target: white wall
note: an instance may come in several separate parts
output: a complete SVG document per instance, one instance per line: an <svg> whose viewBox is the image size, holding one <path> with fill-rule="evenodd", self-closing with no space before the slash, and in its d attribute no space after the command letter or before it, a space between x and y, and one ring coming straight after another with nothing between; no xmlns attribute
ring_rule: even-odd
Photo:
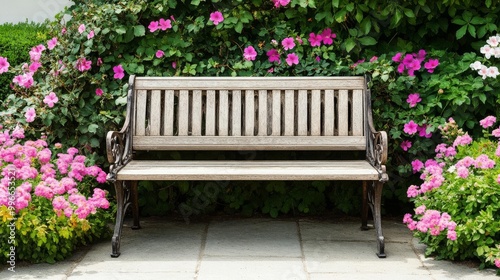
<svg viewBox="0 0 500 280"><path fill-rule="evenodd" d="M55 15L63 10L65 6L71 5L72 0L0 0L0 24L9 22L12 23L24 22L28 19L28 22L42 22L47 19L53 19Z"/></svg>

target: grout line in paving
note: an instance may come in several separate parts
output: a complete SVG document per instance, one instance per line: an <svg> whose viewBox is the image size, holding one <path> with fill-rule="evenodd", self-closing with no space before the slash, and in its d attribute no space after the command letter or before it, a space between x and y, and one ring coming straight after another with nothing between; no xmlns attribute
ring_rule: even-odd
<svg viewBox="0 0 500 280"><path fill-rule="evenodd" d="M296 223L296 225L299 242L300 246L301 254L301 258L304 271L306 275L306 279L308 280L312 279L310 278L310 274L308 271L305 256L303 244L302 240L302 236L300 226L299 220L297 218Z"/></svg>
<svg viewBox="0 0 500 280"><path fill-rule="evenodd" d="M205 255L205 251L208 233L209 225L210 225L210 221L208 221L203 231L201 239L201 242L199 254L196 267L195 272L194 280L197 280L199 275L199 272L201 268L201 264L204 256Z"/></svg>

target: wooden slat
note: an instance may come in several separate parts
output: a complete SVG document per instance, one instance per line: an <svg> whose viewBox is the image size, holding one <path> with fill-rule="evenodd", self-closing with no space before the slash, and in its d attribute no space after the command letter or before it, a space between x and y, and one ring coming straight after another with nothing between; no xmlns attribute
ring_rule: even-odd
<svg viewBox="0 0 500 280"><path fill-rule="evenodd" d="M279 90L273 90L272 95L272 131L271 135L276 136L277 136L281 135L281 91Z"/></svg>
<svg viewBox="0 0 500 280"><path fill-rule="evenodd" d="M340 136L344 136L348 135L349 131L348 130L349 126L348 119L348 98L349 98L347 90L339 90L338 105L338 135Z"/></svg>
<svg viewBox="0 0 500 280"><path fill-rule="evenodd" d="M241 134L241 91L237 90L233 90L231 96L232 94L231 115L231 135L234 136L240 136Z"/></svg>
<svg viewBox="0 0 500 280"><path fill-rule="evenodd" d="M365 133L363 133L364 129L363 119L364 113L363 98L364 100L363 91L361 90L353 90L352 103L352 135L357 136L361 136Z"/></svg>
<svg viewBox="0 0 500 280"><path fill-rule="evenodd" d="M295 123L294 115L295 111L295 102L294 91L292 90L286 90L285 93L284 115L284 135L286 136L290 136L294 135Z"/></svg>
<svg viewBox="0 0 500 280"><path fill-rule="evenodd" d="M245 131L245 136L253 136L254 134L255 111L254 106L254 98L255 98L253 90L246 90L245 93L245 121L244 119L245 125L244 127Z"/></svg>
<svg viewBox="0 0 500 280"><path fill-rule="evenodd" d="M147 102L147 91L145 90L137 90L136 95L136 111L135 130L135 134L133 135L146 135L146 124Z"/></svg>
<svg viewBox="0 0 500 280"><path fill-rule="evenodd" d="M164 104L164 113L163 128L163 135L165 135L169 136L173 135L174 123L174 91L172 90L167 90L165 91Z"/></svg>
<svg viewBox="0 0 500 280"><path fill-rule="evenodd" d="M324 102L324 135L326 136L330 136L334 135L335 112L334 95L334 91L332 90L327 90L325 91Z"/></svg>
<svg viewBox="0 0 500 280"><path fill-rule="evenodd" d="M192 102L191 123L191 134L197 136L203 135L202 134L202 91L200 90L194 90L192 94Z"/></svg>
<svg viewBox="0 0 500 280"><path fill-rule="evenodd" d="M319 90L314 90L311 92L310 115L311 116L310 120L311 136L317 136L321 135L321 91Z"/></svg>
<svg viewBox="0 0 500 280"><path fill-rule="evenodd" d="M254 137L240 136L152 136L137 136L133 138L133 148L136 150L366 150L366 138L363 136L267 136L265 137L259 136Z"/></svg>
<svg viewBox="0 0 500 280"><path fill-rule="evenodd" d="M353 161L344 161L340 160L336 161L153 161L133 160L117 173L117 180L237 180L347 180L379 180L379 175L376 169L371 166L368 162L363 160Z"/></svg>
<svg viewBox="0 0 500 280"><path fill-rule="evenodd" d="M205 135L210 136L216 135L215 134L216 116L216 94L215 90L207 90L206 97L206 103L205 124Z"/></svg>
<svg viewBox="0 0 500 280"><path fill-rule="evenodd" d="M258 134L259 136L263 136L267 135L268 127L267 121L268 119L268 108L267 99L268 101L267 94L267 90L260 90L258 96Z"/></svg>
<svg viewBox="0 0 500 280"><path fill-rule="evenodd" d="M151 110L149 118L149 135L157 136L160 135L161 125L161 91L159 90L152 90L151 94L151 98L150 102Z"/></svg>
<svg viewBox="0 0 500 280"><path fill-rule="evenodd" d="M192 89L209 90L259 90L263 89L268 90L280 89L285 90L312 90L317 89L321 90L328 89L364 89L365 85L364 77L358 76L344 76L340 77L135 77L135 89L173 89L178 90L185 89L194 90Z"/></svg>
<svg viewBox="0 0 500 280"><path fill-rule="evenodd" d="M298 94L298 98L297 123L297 135L302 136L303 136L307 135L308 131L307 125L308 123L308 101L307 90L299 90Z"/></svg>
<svg viewBox="0 0 500 280"><path fill-rule="evenodd" d="M229 112L228 95L228 91L226 90L221 90L219 93L219 105L218 112L219 118L218 131L218 135L221 136L227 136L229 132Z"/></svg>
<svg viewBox="0 0 500 280"><path fill-rule="evenodd" d="M178 134L179 136L183 136L188 135L189 113L189 91L187 90L181 90L180 92L179 90L178 112Z"/></svg>

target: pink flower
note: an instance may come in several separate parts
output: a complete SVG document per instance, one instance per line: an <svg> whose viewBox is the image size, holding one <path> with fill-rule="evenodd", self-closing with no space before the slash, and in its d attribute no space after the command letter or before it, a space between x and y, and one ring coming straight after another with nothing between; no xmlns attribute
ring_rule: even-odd
<svg viewBox="0 0 500 280"><path fill-rule="evenodd" d="M492 126L496 121L496 117L492 116L487 116L487 117L483 119L480 121L480 125L484 128L487 128Z"/></svg>
<svg viewBox="0 0 500 280"><path fill-rule="evenodd" d="M408 198L417 197L419 193L418 186L414 185L412 185L408 188L407 192L407 196Z"/></svg>
<svg viewBox="0 0 500 280"><path fill-rule="evenodd" d="M310 33L308 41L309 41L311 46L313 47L318 46L318 47L321 46L322 40L323 40L322 36L318 34L319 35L313 34L315 33Z"/></svg>
<svg viewBox="0 0 500 280"><path fill-rule="evenodd" d="M28 109L25 114L26 121L29 123L34 121L34 120L36 116L36 112L34 108L28 108Z"/></svg>
<svg viewBox="0 0 500 280"><path fill-rule="evenodd" d="M161 18L159 21L159 28L164 31L166 31L168 29L172 28L171 21L170 19L164 20L166 19Z"/></svg>
<svg viewBox="0 0 500 280"><path fill-rule="evenodd" d="M330 28L326 28L325 31L324 29L320 35L322 38L322 40L323 44L328 45L334 44L333 43L333 39L336 38L336 34L331 32L331 30Z"/></svg>
<svg viewBox="0 0 500 280"><path fill-rule="evenodd" d="M163 57L164 55L164 51L160 50L159 49L156 53L156 57L159 58Z"/></svg>
<svg viewBox="0 0 500 280"><path fill-rule="evenodd" d="M282 44L285 50L290 50L294 48L295 47L294 38L290 37L286 38L282 40Z"/></svg>
<svg viewBox="0 0 500 280"><path fill-rule="evenodd" d="M90 31L88 35L87 36L87 37L89 40L93 38L95 34L93 30L91 31Z"/></svg>
<svg viewBox="0 0 500 280"><path fill-rule="evenodd" d="M66 27L63 27L61 30L61 34L63 35L67 33L67 31Z"/></svg>
<svg viewBox="0 0 500 280"><path fill-rule="evenodd" d="M86 29L86 28L84 24L81 24L78 29L78 31L81 35Z"/></svg>
<svg viewBox="0 0 500 280"><path fill-rule="evenodd" d="M439 60L437 59L430 59L424 64L425 70L426 68L429 73L433 73L435 68L439 65Z"/></svg>
<svg viewBox="0 0 500 280"><path fill-rule="evenodd" d="M469 176L469 172L468 168L461 166L457 168L457 175L460 177L465 179L466 178Z"/></svg>
<svg viewBox="0 0 500 280"><path fill-rule="evenodd" d="M419 172L424 166L423 162L417 159L415 161L414 159L411 163L413 171L413 173Z"/></svg>
<svg viewBox="0 0 500 280"><path fill-rule="evenodd" d="M287 55L286 61L289 66L291 66L295 64L296 66L299 62L299 59L297 55L294 53L292 53Z"/></svg>
<svg viewBox="0 0 500 280"><path fill-rule="evenodd" d="M44 99L43 102L48 105L49 108L51 108L55 105L54 104L58 102L58 98L54 92L50 92Z"/></svg>
<svg viewBox="0 0 500 280"><path fill-rule="evenodd" d="M220 23L224 21L224 18L221 12L219 11L215 11L210 14L210 21L212 21L214 25L218 25Z"/></svg>
<svg viewBox="0 0 500 280"><path fill-rule="evenodd" d="M244 59L250 61L252 61L256 59L257 53L254 48L253 46L249 46L244 49Z"/></svg>
<svg viewBox="0 0 500 280"><path fill-rule="evenodd" d="M30 88L34 83L33 77L33 73L29 72L22 75L15 76L13 80L14 83L17 84L22 87L26 88Z"/></svg>
<svg viewBox="0 0 500 280"><path fill-rule="evenodd" d="M278 8L282 6L285 6L289 4L290 0L273 0L274 5L277 9Z"/></svg>
<svg viewBox="0 0 500 280"><path fill-rule="evenodd" d="M372 63L378 60L378 57L377 56L373 56L369 61L371 63Z"/></svg>
<svg viewBox="0 0 500 280"><path fill-rule="evenodd" d="M159 22L157 21L151 21L148 27L151 33L152 33L159 29Z"/></svg>
<svg viewBox="0 0 500 280"><path fill-rule="evenodd" d="M419 134L420 137L430 138L432 137L432 133L431 132L427 133L427 125L425 124L423 125L418 127L417 130Z"/></svg>
<svg viewBox="0 0 500 280"><path fill-rule="evenodd" d="M415 209L415 213L418 215L420 215L424 213L426 209L426 206L424 205L422 205L420 206Z"/></svg>
<svg viewBox="0 0 500 280"><path fill-rule="evenodd" d="M114 74L114 78L117 79L122 79L125 75L124 70L122 66L123 65L118 65L113 67Z"/></svg>
<svg viewBox="0 0 500 280"><path fill-rule="evenodd" d="M409 94L406 101L410 104L410 108L415 107L417 103L419 103L422 99L420 97L419 93L411 93L413 94Z"/></svg>
<svg viewBox="0 0 500 280"><path fill-rule="evenodd" d="M97 60L97 64L96 62L97 66L101 66L103 63L102 58L99 57Z"/></svg>
<svg viewBox="0 0 500 280"><path fill-rule="evenodd" d="M408 140L404 140L401 144L400 146L404 151L408 151L412 146L412 143Z"/></svg>
<svg viewBox="0 0 500 280"><path fill-rule="evenodd" d="M479 156L475 159L474 165L476 168L485 169L490 169L494 167L495 165L495 161L490 159L489 158L486 154L483 154Z"/></svg>
<svg viewBox="0 0 500 280"><path fill-rule="evenodd" d="M500 173L497 177L497 183L500 184Z"/></svg>
<svg viewBox="0 0 500 280"><path fill-rule="evenodd" d="M397 62L401 62L402 53L397 53L392 57L392 61Z"/></svg>
<svg viewBox="0 0 500 280"><path fill-rule="evenodd" d="M403 131L408 134L411 135L415 134L417 132L418 126L412 119L410 122L404 125L404 129Z"/></svg>
<svg viewBox="0 0 500 280"><path fill-rule="evenodd" d="M52 39L47 42L48 48L50 50L54 49L58 42L58 39L55 37L52 38Z"/></svg>
<svg viewBox="0 0 500 280"><path fill-rule="evenodd" d="M171 65L173 69L176 69L177 68L177 64L174 60L174 63L173 61Z"/></svg>
<svg viewBox="0 0 500 280"><path fill-rule="evenodd" d="M0 58L0 74L7 72L9 68L10 64L8 62L7 58L1 57Z"/></svg>
<svg viewBox="0 0 500 280"><path fill-rule="evenodd" d="M104 91L100 88L97 88L95 92L97 96L102 96L103 92Z"/></svg>
<svg viewBox="0 0 500 280"><path fill-rule="evenodd" d="M268 57L269 62L276 62L280 63L280 57L279 52L275 49L270 49L266 54Z"/></svg>
<svg viewBox="0 0 500 280"><path fill-rule="evenodd" d="M29 72L35 73L42 65L42 64L36 61L34 62L32 62L29 66Z"/></svg>
<svg viewBox="0 0 500 280"><path fill-rule="evenodd" d="M457 235L456 231L450 230L447 233L447 238L453 241L455 241L457 239Z"/></svg>
<svg viewBox="0 0 500 280"><path fill-rule="evenodd" d="M79 58L76 63L76 67L80 72L84 72L91 69L91 67L92 61L88 60L87 62L86 58Z"/></svg>
<svg viewBox="0 0 500 280"><path fill-rule="evenodd" d="M470 144L472 142L472 138L466 133L467 134L456 136L458 137L454 140L453 147L460 146L464 146Z"/></svg>

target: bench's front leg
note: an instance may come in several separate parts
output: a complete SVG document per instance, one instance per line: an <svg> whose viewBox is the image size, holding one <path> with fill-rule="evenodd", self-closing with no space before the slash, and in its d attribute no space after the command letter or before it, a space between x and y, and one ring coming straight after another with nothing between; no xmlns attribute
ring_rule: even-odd
<svg viewBox="0 0 500 280"><path fill-rule="evenodd" d="M114 183L115 187L117 208L115 224L114 231L112 238L112 250L111 257L115 258L120 256L120 247L121 237L124 219L125 214L126 210L130 203L129 201L130 193L126 181L115 181Z"/></svg>
<svg viewBox="0 0 500 280"><path fill-rule="evenodd" d="M385 241L382 230L381 215L381 208L382 192L384 181L373 181L370 188L369 192L369 198L371 210L372 210L374 226L376 231L377 243L377 250L378 248L377 256L380 258L386 258L385 249Z"/></svg>

